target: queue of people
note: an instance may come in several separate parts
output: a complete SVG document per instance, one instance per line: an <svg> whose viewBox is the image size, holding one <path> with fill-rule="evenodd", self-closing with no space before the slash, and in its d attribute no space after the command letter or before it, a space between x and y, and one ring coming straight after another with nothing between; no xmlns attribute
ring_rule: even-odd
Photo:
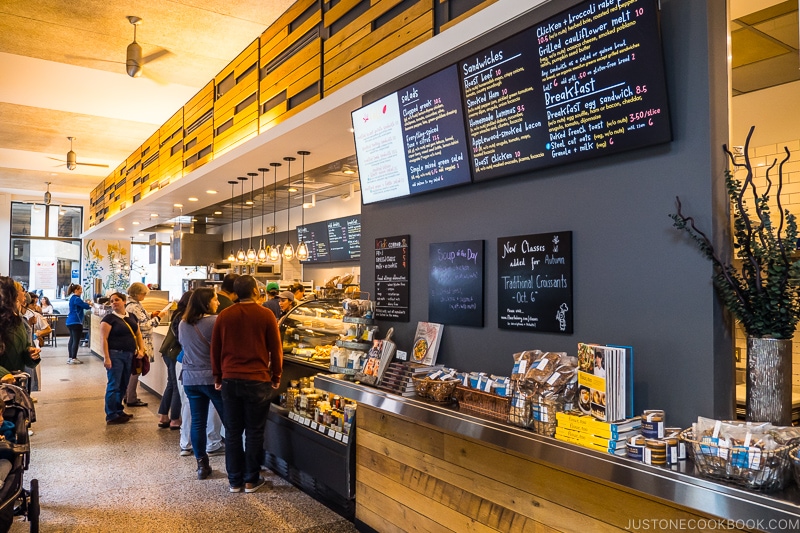
<svg viewBox="0 0 800 533"><path fill-rule="evenodd" d="M279 291L278 284L270 284L263 296L253 276L228 274L219 291L209 288L198 288L183 295L173 315L169 333L160 347L167 370L167 383L158 412L158 427L179 430L187 436L181 439L181 455L194 454L198 479L207 479L212 472L208 455L224 453L230 492L256 492L266 483L260 474L265 428L270 403L280 385L283 366L282 345L277 320L300 300L293 290ZM107 380L104 406L106 425L123 425L135 417L129 408L147 406L136 394L140 362L153 356L152 331L160 322L160 312L148 313L141 304L149 289L143 283L132 283L126 293L115 292L109 296L110 312L101 319L102 354ZM0 381L14 381L14 373L33 369L40 363L40 348L34 344L34 334L43 332L35 317L42 315L36 301L19 284L9 277L0 277ZM70 310L66 322L70 332L68 364L80 364L77 353L83 330L84 312L91 308L91 302L82 298L82 287L73 283L68 289ZM224 427L224 445L220 440L220 426Z"/></svg>

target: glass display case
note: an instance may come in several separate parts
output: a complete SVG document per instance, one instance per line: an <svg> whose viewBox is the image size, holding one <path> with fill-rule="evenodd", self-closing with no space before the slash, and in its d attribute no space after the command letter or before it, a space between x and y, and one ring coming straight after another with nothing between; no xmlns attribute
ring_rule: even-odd
<svg viewBox="0 0 800 533"><path fill-rule="evenodd" d="M325 299L302 302L282 317L279 323L282 338L284 357L320 365L327 370L330 364L330 351L342 334L346 336L349 325L343 322L344 311L340 299Z"/></svg>

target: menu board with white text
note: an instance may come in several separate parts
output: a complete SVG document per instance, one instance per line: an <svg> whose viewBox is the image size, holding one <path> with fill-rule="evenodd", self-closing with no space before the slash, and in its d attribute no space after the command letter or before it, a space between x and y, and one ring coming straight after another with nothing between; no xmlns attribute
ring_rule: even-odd
<svg viewBox="0 0 800 533"><path fill-rule="evenodd" d="M459 66L466 113L475 181L490 179L669 141L671 136L656 0L598 0L582 3L462 61Z"/></svg>

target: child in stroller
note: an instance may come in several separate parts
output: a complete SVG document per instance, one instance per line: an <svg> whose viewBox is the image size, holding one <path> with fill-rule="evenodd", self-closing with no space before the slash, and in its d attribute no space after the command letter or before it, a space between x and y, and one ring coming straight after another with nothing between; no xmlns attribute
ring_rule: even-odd
<svg viewBox="0 0 800 533"><path fill-rule="evenodd" d="M28 429L31 423L35 421L35 409L28 393L21 387L8 383L0 383L0 532L8 531L16 515L25 515L30 523L30 532L35 533L39 531L39 499L38 482L35 478L30 481L30 490L23 489L23 474L28 468L30 460L30 447Z"/></svg>

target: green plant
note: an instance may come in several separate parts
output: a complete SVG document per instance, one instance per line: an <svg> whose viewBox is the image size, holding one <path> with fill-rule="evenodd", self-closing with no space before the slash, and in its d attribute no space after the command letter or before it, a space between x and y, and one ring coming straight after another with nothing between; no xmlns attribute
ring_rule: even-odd
<svg viewBox="0 0 800 533"><path fill-rule="evenodd" d="M722 146L734 169L747 171L744 181L737 180L729 167L725 172L726 187L733 215L734 254L740 263L735 266L722 258L706 235L695 226L694 219L682 213L680 199L676 197L677 213L670 215L676 228L686 231L697 244L700 250L712 263L714 268L713 283L725 306L741 322L748 336L792 339L800 314L800 286L797 281L800 274L800 260L793 260L792 256L799 246L796 217L781 206L781 191L783 184L783 167L790 157L789 149L784 146L785 156L778 166L777 184L770 176L777 163L777 157L766 171L766 189L760 193L753 180L754 173L748 153L754 127L750 128L744 148L744 163L738 163L726 145ZM774 185L779 219L776 227L772 220L769 199Z"/></svg>

